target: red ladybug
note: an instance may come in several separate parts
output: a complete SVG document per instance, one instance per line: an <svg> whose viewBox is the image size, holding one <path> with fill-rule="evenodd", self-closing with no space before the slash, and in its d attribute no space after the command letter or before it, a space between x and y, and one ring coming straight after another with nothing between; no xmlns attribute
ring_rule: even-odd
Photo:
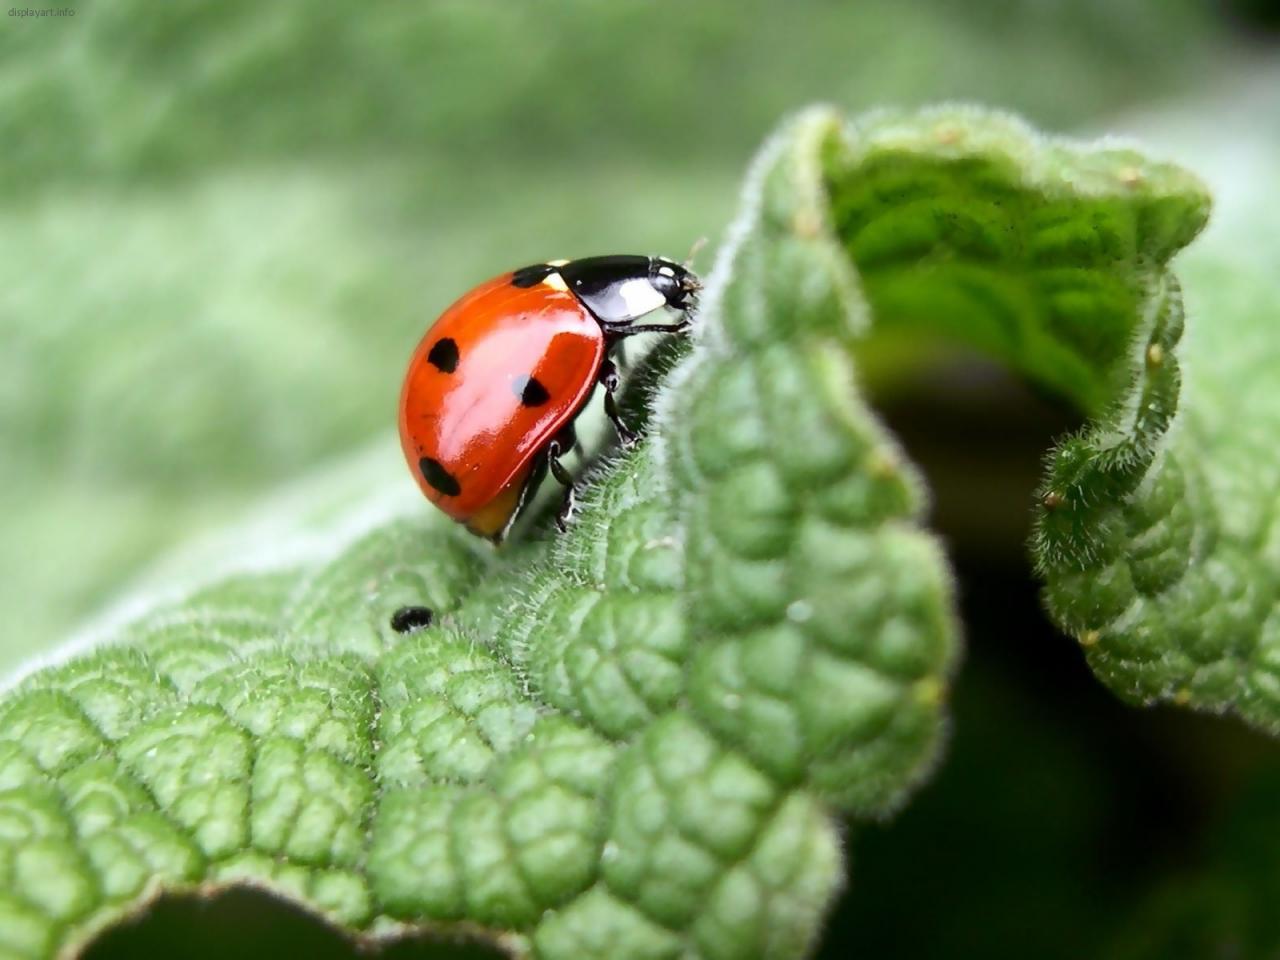
<svg viewBox="0 0 1280 960"><path fill-rule="evenodd" d="M400 399L400 438L407 463L427 498L477 534L499 543L548 469L567 489L558 521L562 529L573 505L573 480L559 458L575 445L574 422L600 382L605 388L604 407L625 446L637 439L619 417L614 395L619 377L609 351L627 336L650 332L678 334L687 330L699 280L683 265L661 257L617 255L536 264L492 279L464 295L440 316L415 350L407 371ZM681 312L678 322L639 325L635 321L663 307Z"/></svg>

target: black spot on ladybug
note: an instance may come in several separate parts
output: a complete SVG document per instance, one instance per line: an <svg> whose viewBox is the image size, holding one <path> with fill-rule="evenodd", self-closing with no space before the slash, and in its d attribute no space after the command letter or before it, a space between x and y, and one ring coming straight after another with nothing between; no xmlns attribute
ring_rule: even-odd
<svg viewBox="0 0 1280 960"><path fill-rule="evenodd" d="M428 484L442 494L448 496L457 496L461 491L461 487L458 481L435 459L428 457L422 457L419 462L419 468L422 475Z"/></svg>
<svg viewBox="0 0 1280 960"><path fill-rule="evenodd" d="M550 394L541 382L530 376L519 376L512 381L512 391L520 397L522 405L529 407L539 406L547 402L550 398Z"/></svg>
<svg viewBox="0 0 1280 960"><path fill-rule="evenodd" d="M549 264L537 264L521 268L513 272L511 284L522 289L535 286L557 269Z"/></svg>
<svg viewBox="0 0 1280 960"><path fill-rule="evenodd" d="M439 340L433 345L427 356L428 362L444 373L453 373L457 366L459 357L458 348L455 339L445 337Z"/></svg>
<svg viewBox="0 0 1280 960"><path fill-rule="evenodd" d="M397 610L390 619L390 625L395 632L402 633L408 633L430 626L434 619L434 613L430 608L423 606L405 606Z"/></svg>

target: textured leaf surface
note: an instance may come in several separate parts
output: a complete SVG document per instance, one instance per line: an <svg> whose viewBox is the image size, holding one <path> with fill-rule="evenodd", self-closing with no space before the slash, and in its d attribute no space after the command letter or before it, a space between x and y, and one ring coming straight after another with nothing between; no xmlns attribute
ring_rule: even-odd
<svg viewBox="0 0 1280 960"><path fill-rule="evenodd" d="M915 473L858 398L851 356L861 337L926 324L989 349L1101 417L1114 434L1129 396L1173 396L1179 295L1163 264L1202 224L1207 203L1193 179L1125 150L1044 143L1013 121L968 111L879 117L851 130L821 110L802 117L766 148L746 189L743 214L709 284L694 345L659 386L645 445L596 469L581 516L567 535L494 554L434 517L386 524L327 562L231 580L130 627L116 643L28 677L0 704L0 944L16 955L43 955L77 940L155 889L249 880L286 893L356 931L383 931L398 922L494 932L513 950L548 957L793 957L804 953L843 874L836 815L873 816L892 810L927 771L937 751L956 640L948 575L935 542L919 528L925 501ZM1095 558L1088 523L1045 525L1046 557ZM390 613L408 602L434 608L435 625L407 636L390 631ZM1143 439L1164 429L1166 406L1139 404ZM1133 372L1155 343L1164 353L1145 380ZM1124 473L1150 446L1136 441L1133 455L1110 460ZM1118 504L1135 489L1118 479L1105 492ZM1052 518L1074 517L1070 489Z"/></svg>
<svg viewBox="0 0 1280 960"><path fill-rule="evenodd" d="M1210 167L1232 196L1216 226L1183 262L1191 320L1184 344L1178 287L1164 271L1152 268L1146 321L1128 351L1127 384L1097 425L1055 450L1046 483L1036 550L1048 579L1049 608L1061 625L1078 637L1097 675L1126 699L1147 703L1162 700L1216 712L1233 712L1270 734L1280 732L1280 461L1275 440L1280 431L1280 339L1276 335L1280 295L1276 282L1273 210L1280 183L1274 174L1277 152L1242 145L1257 129L1251 123L1241 130L1241 148ZM1249 195L1238 181L1247 157L1261 162L1257 175L1247 180Z"/></svg>

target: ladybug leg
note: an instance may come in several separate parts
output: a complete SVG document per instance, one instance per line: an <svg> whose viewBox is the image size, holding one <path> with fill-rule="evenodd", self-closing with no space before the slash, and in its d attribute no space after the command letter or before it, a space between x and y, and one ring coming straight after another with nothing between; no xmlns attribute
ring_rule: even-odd
<svg viewBox="0 0 1280 960"><path fill-rule="evenodd" d="M582 450L581 446L576 434L576 427L574 423L570 422L563 426L557 434L555 438L559 445L562 456L570 452L581 454Z"/></svg>
<svg viewBox="0 0 1280 960"><path fill-rule="evenodd" d="M576 434L576 428L574 423L570 422L563 427L556 436L562 455L572 452L581 455L582 448Z"/></svg>
<svg viewBox="0 0 1280 960"><path fill-rule="evenodd" d="M563 431L548 446L546 455L550 471L555 479L565 487L564 499L556 517L557 528L563 533L567 528L567 524L573 513L576 505L574 478L558 459L569 449L564 444L565 439L569 440L569 447L574 441L572 433L566 438Z"/></svg>
<svg viewBox="0 0 1280 960"><path fill-rule="evenodd" d="M651 333L681 334L687 331L693 323L687 314L682 316L680 320L673 324L646 324L638 325L625 323L621 324L602 324L605 331L613 339L618 340L638 334Z"/></svg>
<svg viewBox="0 0 1280 960"><path fill-rule="evenodd" d="M617 406L615 394L619 385L619 377L616 366L612 360L605 360L601 368L599 379L605 390L604 408L607 415L613 424L623 447L628 450L637 443L639 438L637 434L628 427L622 419Z"/></svg>

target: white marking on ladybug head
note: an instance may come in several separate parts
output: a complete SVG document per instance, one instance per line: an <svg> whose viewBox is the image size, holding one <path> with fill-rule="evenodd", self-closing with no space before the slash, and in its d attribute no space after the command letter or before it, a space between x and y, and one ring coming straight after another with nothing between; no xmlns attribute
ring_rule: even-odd
<svg viewBox="0 0 1280 960"><path fill-rule="evenodd" d="M616 294L623 301L628 315L632 318L638 318L666 305L666 300L662 293L651 284L648 278L637 278L625 281L617 286Z"/></svg>

